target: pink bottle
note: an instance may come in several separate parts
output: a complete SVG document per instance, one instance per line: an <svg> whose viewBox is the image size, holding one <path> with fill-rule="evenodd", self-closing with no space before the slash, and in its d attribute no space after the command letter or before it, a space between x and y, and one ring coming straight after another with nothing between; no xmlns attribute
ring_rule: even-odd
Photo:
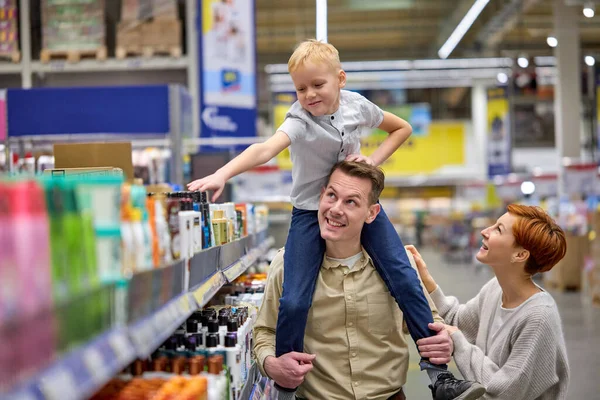
<svg viewBox="0 0 600 400"><path fill-rule="evenodd" d="M12 223L12 234L19 284L19 317L20 333L18 338L19 344L19 365L22 371L29 371L37 369L46 363L52 356L54 349L54 326L53 322L51 272L49 237L49 224L45 202L45 197L42 189L35 181L24 181L14 184L10 198Z"/></svg>
<svg viewBox="0 0 600 400"><path fill-rule="evenodd" d="M16 375L15 366L17 353L15 328L12 322L9 326L9 321L13 322L18 314L18 278L15 258L14 247L12 243L12 225L10 205L9 201L10 195L10 188L8 184L0 182L0 344L0 389L0 393L2 388L7 388L13 382Z"/></svg>

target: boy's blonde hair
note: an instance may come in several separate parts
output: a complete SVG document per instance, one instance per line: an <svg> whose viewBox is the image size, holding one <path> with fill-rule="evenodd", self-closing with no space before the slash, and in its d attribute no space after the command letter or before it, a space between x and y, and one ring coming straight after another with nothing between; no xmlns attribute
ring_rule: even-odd
<svg viewBox="0 0 600 400"><path fill-rule="evenodd" d="M288 70L290 73L294 72L307 61L315 63L324 63L336 70L342 69L338 50L331 44L318 41L319 40L311 39L300 43L291 56L288 62Z"/></svg>

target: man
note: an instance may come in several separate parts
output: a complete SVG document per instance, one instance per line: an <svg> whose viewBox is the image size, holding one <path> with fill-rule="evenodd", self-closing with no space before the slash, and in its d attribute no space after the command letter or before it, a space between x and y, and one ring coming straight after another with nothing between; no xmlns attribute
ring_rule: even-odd
<svg viewBox="0 0 600 400"><path fill-rule="evenodd" d="M299 387L297 397L305 399L339 399L398 400L405 399L402 388L407 376L409 351L403 334L403 316L373 265L372 261L361 245L361 232L364 225L373 222L381 208L377 202L384 185L384 176L381 169L362 163L343 161L334 166L326 188L322 191L319 204L318 218L321 235L326 243L326 252L319 274L305 332L304 353L289 353L275 358L275 332L283 281L283 250L278 254L272 262L264 298L254 329L255 355L261 372L271 378L281 387ZM431 299L427 297L436 322L429 327L440 332L435 343L422 355L429 358L432 363L441 364L449 362L452 354L452 341L442 327L443 320L439 316Z"/></svg>

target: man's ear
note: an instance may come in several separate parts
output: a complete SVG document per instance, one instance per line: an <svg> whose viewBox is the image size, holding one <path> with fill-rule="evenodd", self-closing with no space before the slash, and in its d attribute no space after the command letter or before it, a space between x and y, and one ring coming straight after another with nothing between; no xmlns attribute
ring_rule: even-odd
<svg viewBox="0 0 600 400"><path fill-rule="evenodd" d="M369 213L365 223L369 224L373 222L375 220L381 209L380 205L381 204L377 203L372 205L369 208Z"/></svg>
<svg viewBox="0 0 600 400"><path fill-rule="evenodd" d="M345 87L346 85L347 79L346 74L344 70L340 69L338 79L339 77L339 85L340 89Z"/></svg>
<svg viewBox="0 0 600 400"><path fill-rule="evenodd" d="M530 256L530 252L523 248L521 248L515 252L512 257L512 262L515 263L522 263L526 262L529 258Z"/></svg>
<svg viewBox="0 0 600 400"><path fill-rule="evenodd" d="M324 185L322 188L321 186L320 198L322 197L325 192L326 188Z"/></svg>

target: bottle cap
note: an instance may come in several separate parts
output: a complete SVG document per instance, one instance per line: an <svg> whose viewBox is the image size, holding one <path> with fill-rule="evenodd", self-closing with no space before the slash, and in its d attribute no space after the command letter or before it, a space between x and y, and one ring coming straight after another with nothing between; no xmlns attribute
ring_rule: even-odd
<svg viewBox="0 0 600 400"><path fill-rule="evenodd" d="M225 347L231 348L229 347L235 347L237 343L237 334L227 334L225 337Z"/></svg>
<svg viewBox="0 0 600 400"><path fill-rule="evenodd" d="M206 347L209 348L213 348L218 346L218 337L216 334L212 333L206 336Z"/></svg>
<svg viewBox="0 0 600 400"><path fill-rule="evenodd" d="M227 328L228 332L237 332L238 328L239 328L238 323L237 317L232 317L227 323Z"/></svg>
<svg viewBox="0 0 600 400"><path fill-rule="evenodd" d="M219 329L219 323L217 319L210 319L208 322L208 332L211 333L218 333Z"/></svg>
<svg viewBox="0 0 600 400"><path fill-rule="evenodd" d="M190 319L186 321L186 332L189 333L196 333L198 332L199 322L198 320L194 319Z"/></svg>

